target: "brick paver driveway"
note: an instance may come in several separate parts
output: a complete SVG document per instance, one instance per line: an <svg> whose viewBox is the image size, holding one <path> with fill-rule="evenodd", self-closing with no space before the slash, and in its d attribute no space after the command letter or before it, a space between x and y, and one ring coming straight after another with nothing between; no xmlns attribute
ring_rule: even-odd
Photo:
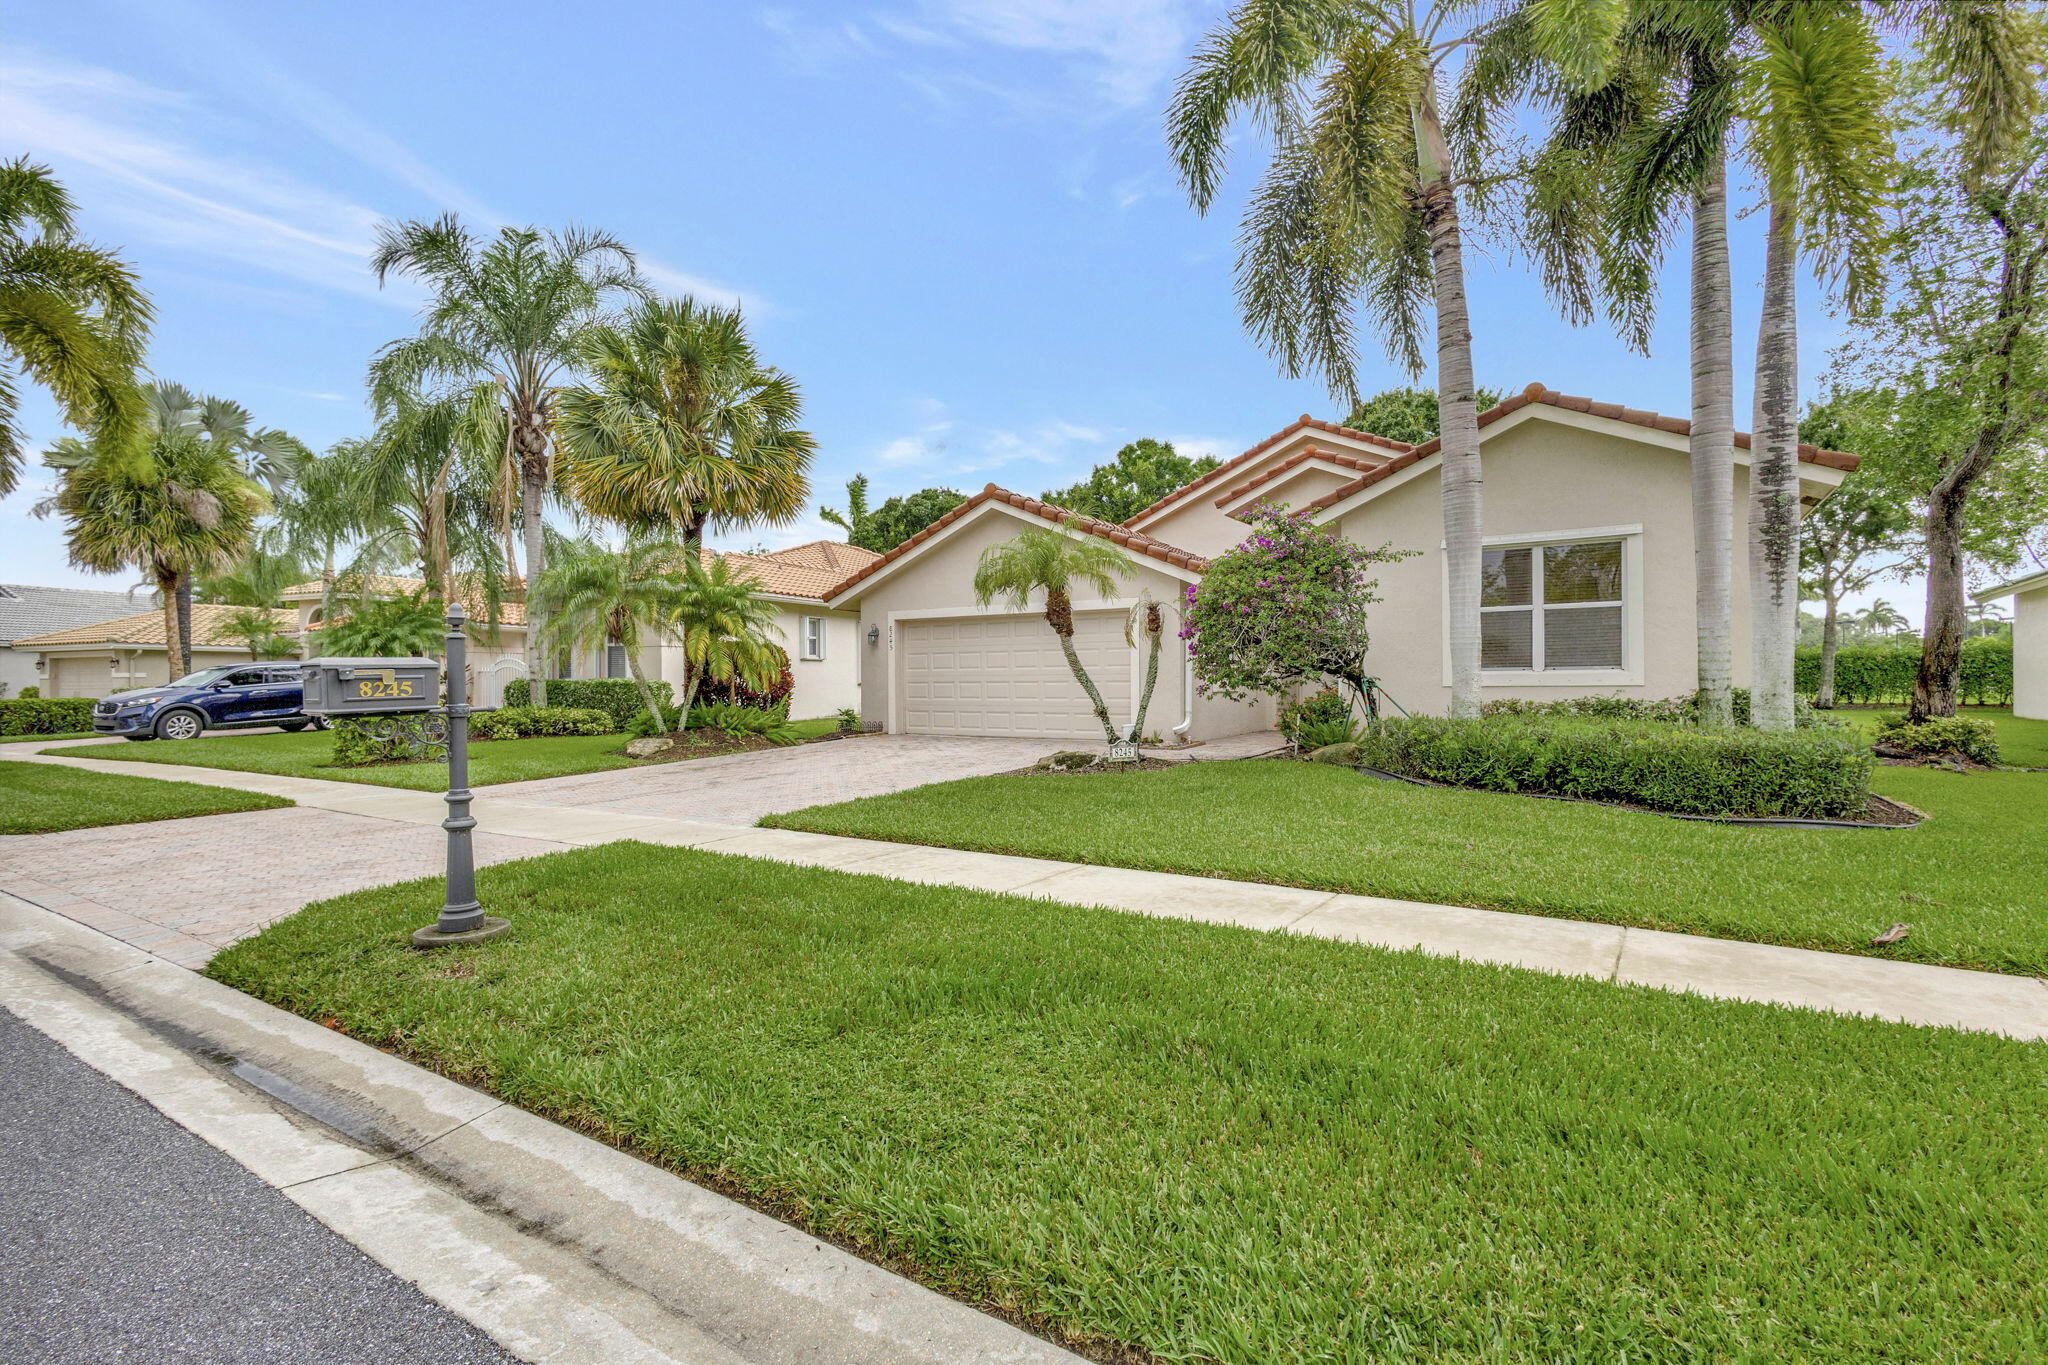
<svg viewBox="0 0 2048 1365"><path fill-rule="evenodd" d="M965 738L912 735L873 735L852 739L606 772L494 785L481 790L497 799L748 826L762 816L967 777L999 773L1026 766L1065 746L1056 740Z"/></svg>

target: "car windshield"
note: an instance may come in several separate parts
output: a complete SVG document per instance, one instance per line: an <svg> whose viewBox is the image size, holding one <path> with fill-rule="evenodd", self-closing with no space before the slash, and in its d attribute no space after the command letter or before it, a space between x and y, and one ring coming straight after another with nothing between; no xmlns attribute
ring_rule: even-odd
<svg viewBox="0 0 2048 1365"><path fill-rule="evenodd" d="M173 681L172 686L192 687L203 686L211 682L216 681L234 671L240 665L225 665L199 670Z"/></svg>

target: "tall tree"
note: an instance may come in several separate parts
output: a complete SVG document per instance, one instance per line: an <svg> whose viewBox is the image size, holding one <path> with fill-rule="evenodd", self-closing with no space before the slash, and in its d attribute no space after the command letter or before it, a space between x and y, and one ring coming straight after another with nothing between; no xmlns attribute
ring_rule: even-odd
<svg viewBox="0 0 2048 1365"><path fill-rule="evenodd" d="M1074 644L1072 592L1075 585L1088 585L1108 597L1132 571L1126 556L1104 539L1060 527L1029 527L1010 540L986 547L980 558L972 585L978 600L984 606L1001 597L1019 610L1028 609L1034 594L1043 594L1045 620L1054 632L1069 667L1086 696L1109 745L1120 739L1099 689L1087 671Z"/></svg>
<svg viewBox="0 0 2048 1365"><path fill-rule="evenodd" d="M1068 511L1112 522L1123 522L1196 478L1217 467L1219 460L1208 456L1192 458L1181 456L1171 443L1145 437L1121 447L1111 461L1095 466L1087 477L1063 489L1048 490L1041 499Z"/></svg>
<svg viewBox="0 0 2048 1365"><path fill-rule="evenodd" d="M1900 572L1912 521L1908 500L1884 481L1885 467L1873 459L1854 473L1803 519L1801 542L1802 592L1822 601L1819 673L1813 705L1820 710L1834 708L1836 660L1841 640L1840 605L1846 595L1862 592L1887 575ZM1873 434L1865 431L1866 413L1879 406L1854 392L1838 394L1810 409L1800 426L1801 440L1830 449L1863 451L1874 444Z"/></svg>
<svg viewBox="0 0 2048 1365"><path fill-rule="evenodd" d="M1360 308L1382 333L1393 356L1422 372L1424 305L1433 305L1448 592L1447 625L1454 714L1475 715L1479 707L1482 489L1459 193L1477 169L1466 146L1457 158L1438 105L1441 69L1471 36L1472 6L1455 3L1336 3L1331 0L1246 0L1209 34L1180 83L1168 119L1168 137L1192 202L1206 212L1220 189L1232 125L1244 117L1272 136L1272 159L1247 211L1238 268L1238 291L1246 326L1272 350L1288 375L1317 372L1346 400L1356 397L1355 325ZM1543 2L1527 6L1537 51L1565 60L1604 53L1623 18L1622 6Z"/></svg>
<svg viewBox="0 0 2048 1365"><path fill-rule="evenodd" d="M541 601L550 634L544 644L552 652L564 649L604 651L610 644L622 645L629 674L652 721L655 735L666 731L661 706L641 666L639 651L650 638L658 640L675 616L680 602L676 567L683 559L683 547L671 541L635 538L618 550L586 539L560 542L544 576L535 586L528 602Z"/></svg>
<svg viewBox="0 0 2048 1365"><path fill-rule="evenodd" d="M847 506L844 510L820 506L819 517L847 532L849 544L884 554L937 520L965 500L966 495L952 488L932 487L888 498L878 507L870 506L869 482L866 474L858 474L846 484Z"/></svg>
<svg viewBox="0 0 2048 1365"><path fill-rule="evenodd" d="M372 391L385 398L421 391L436 381L493 383L505 414L508 456L518 467L526 578L531 582L545 570L545 508L553 481L551 432L553 395L560 379L577 364L588 335L600 325L599 311L613 299L647 293L630 249L607 233L580 229L552 232L507 227L489 240L480 239L451 214L429 221L388 222L380 226L371 264L381 284L394 274L418 280L431 292L418 336L394 342L381 350L372 365ZM526 658L535 704L545 704L546 664L538 642L545 622L530 619Z"/></svg>
<svg viewBox="0 0 2048 1365"><path fill-rule="evenodd" d="M591 329L577 352L589 382L563 390L557 400L564 489L589 513L634 530L676 537L695 552L707 529L793 520L809 495L808 470L817 442L800 427L802 397L794 378L762 362L739 310L682 299L645 300L619 323Z"/></svg>
<svg viewBox="0 0 2048 1365"><path fill-rule="evenodd" d="M114 447L129 442L141 430L145 410L134 377L153 312L130 267L115 254L76 239L74 203L48 167L21 157L0 164L0 496L14 491L23 459L23 437L17 422L22 377L50 392L68 425Z"/></svg>
<svg viewBox="0 0 2048 1365"><path fill-rule="evenodd" d="M379 423L370 437L342 443L335 450L348 463L336 493L356 532L368 538L388 529L401 532L428 592L444 601L451 593L458 563L480 581L486 597L495 602L503 583L490 507L493 444L491 386L483 385L466 394L438 397L385 394Z"/></svg>
<svg viewBox="0 0 2048 1365"><path fill-rule="evenodd" d="M882 547L869 543L876 535L869 493L870 479L863 473L856 473L845 485L847 504L845 511L821 505L818 510L820 518L847 531L849 544L882 552Z"/></svg>
<svg viewBox="0 0 2048 1365"><path fill-rule="evenodd" d="M1342 425L1361 431L1418 446L1439 435L1441 430L1437 393L1408 385L1383 390L1354 404ZM1481 387L1475 390L1475 405L1482 412L1499 404L1505 396L1502 392Z"/></svg>

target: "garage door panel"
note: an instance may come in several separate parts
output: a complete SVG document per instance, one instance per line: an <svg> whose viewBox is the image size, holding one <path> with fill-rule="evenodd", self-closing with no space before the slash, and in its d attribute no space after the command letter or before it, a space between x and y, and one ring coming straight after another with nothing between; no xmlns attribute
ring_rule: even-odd
<svg viewBox="0 0 2048 1365"><path fill-rule="evenodd" d="M1099 727L1055 637L1040 615L904 622L900 627L906 729L912 732L1059 739L1100 738ZM1108 703L1115 724L1128 723L1133 653L1122 638L1122 612L1078 613L1075 618L1077 652Z"/></svg>

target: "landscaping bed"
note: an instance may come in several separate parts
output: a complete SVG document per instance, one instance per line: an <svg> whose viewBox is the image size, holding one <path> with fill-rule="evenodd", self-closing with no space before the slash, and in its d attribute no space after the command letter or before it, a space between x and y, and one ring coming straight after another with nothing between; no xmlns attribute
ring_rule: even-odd
<svg viewBox="0 0 2048 1365"><path fill-rule="evenodd" d="M207 970L219 980L601 1137L1089 1352L1122 1362L1784 1360L2019 1361L2038 1358L2047 1194L2048 1048L1999 1038L1699 998L1315 939L1082 908L677 849L615 844L481 869L480 897L515 925L507 939L438 955L409 950L405 935L439 908L438 881L379 889L313 905L223 952ZM1107 794L1142 783L1079 783Z"/></svg>
<svg viewBox="0 0 2048 1365"><path fill-rule="evenodd" d="M709 727L671 733L658 737L670 741L674 747L659 753L645 756L628 755L633 765L662 763L804 745L856 737L841 733L830 721L795 722L789 727L799 732L799 737L782 744L759 733L737 733Z"/></svg>
<svg viewBox="0 0 2048 1365"><path fill-rule="evenodd" d="M274 796L183 782L88 771L50 764L0 762L0 834L32 834L292 806L294 802Z"/></svg>
<svg viewBox="0 0 2048 1365"><path fill-rule="evenodd" d="M1009 776L974 778L772 816L764 824L826 833L1482 907L1843 952L1861 952L2031 975L2048 975L2048 904L2041 892L2040 830L2048 824L2048 782L2040 774L1877 767L1869 779L1876 793L1930 815L1917 829L1829 833L1747 828L1560 801L1520 801L1494 793L1368 781L1343 768L1287 761L1197 762L1114 782L1055 783ZM1914 926L1905 941L1873 951L1871 939L1901 920Z"/></svg>

